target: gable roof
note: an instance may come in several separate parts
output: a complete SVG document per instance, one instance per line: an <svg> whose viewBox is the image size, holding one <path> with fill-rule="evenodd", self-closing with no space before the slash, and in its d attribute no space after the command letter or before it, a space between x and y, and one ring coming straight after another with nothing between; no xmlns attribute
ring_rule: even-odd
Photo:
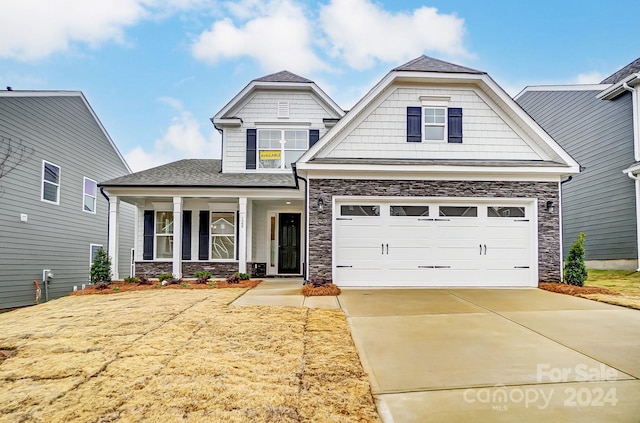
<svg viewBox="0 0 640 423"><path fill-rule="evenodd" d="M426 72L449 73L461 73L480 74L484 74L485 72L480 71L459 65L437 59L424 55L421 56L393 69L392 71L407 71Z"/></svg>
<svg viewBox="0 0 640 423"><path fill-rule="evenodd" d="M537 147L546 153L547 159L529 163L531 167L540 168L535 171L553 173L570 174L579 172L579 164L565 151L490 77L483 72L431 58L423 55L392 70L377 84L332 128L312 147L303 154L297 163L297 168L302 170L314 167L328 169L322 166L329 166L335 169L340 168L338 163L326 164L319 160L324 151L328 151L342 140L347 132L358 123L358 119L367 114L367 110L381 100L394 84L462 84L475 87L480 91L511 119ZM455 167L462 168L453 162L441 161L416 160L414 170L420 168L426 170L426 166L449 166L452 171ZM498 168L512 167L510 163L504 162L500 163L496 162ZM546 166L553 163L553 167Z"/></svg>
<svg viewBox="0 0 640 423"><path fill-rule="evenodd" d="M280 82L303 83L313 83L313 81L292 73L286 70L284 70L279 72L264 76L253 80L259 82Z"/></svg>
<svg viewBox="0 0 640 423"><path fill-rule="evenodd" d="M632 74L640 72L640 57L613 74L601 81L601 84L616 84Z"/></svg>
<svg viewBox="0 0 640 423"><path fill-rule="evenodd" d="M224 125L238 125L242 122L235 115L238 106L242 104L248 98L257 90L305 90L313 92L328 111L336 118L341 118L346 113L329 96L312 81L285 70L265 76L253 80L242 90L227 103L217 114L210 119L217 129Z"/></svg>
<svg viewBox="0 0 640 423"><path fill-rule="evenodd" d="M45 90L44 90L0 90L0 98L38 98L61 97L79 97L91 116L95 121L102 135L106 138L116 154L123 164L129 173L131 173L131 169L121 153L90 105L83 93L80 91Z"/></svg>
<svg viewBox="0 0 640 423"><path fill-rule="evenodd" d="M181 187L242 188L296 188L296 182L293 173L243 173L225 174L221 173L221 159L185 159L102 182L98 185L105 187Z"/></svg>

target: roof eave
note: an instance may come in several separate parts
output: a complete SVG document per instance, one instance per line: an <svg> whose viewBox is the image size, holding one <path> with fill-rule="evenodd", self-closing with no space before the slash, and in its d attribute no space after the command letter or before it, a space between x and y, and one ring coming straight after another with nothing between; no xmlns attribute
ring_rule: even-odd
<svg viewBox="0 0 640 423"><path fill-rule="evenodd" d="M604 100L610 100L614 99L625 92L628 91L626 87L634 87L640 83L640 73L634 73L625 78L617 83L612 85L607 89L598 94L597 94L596 98Z"/></svg>

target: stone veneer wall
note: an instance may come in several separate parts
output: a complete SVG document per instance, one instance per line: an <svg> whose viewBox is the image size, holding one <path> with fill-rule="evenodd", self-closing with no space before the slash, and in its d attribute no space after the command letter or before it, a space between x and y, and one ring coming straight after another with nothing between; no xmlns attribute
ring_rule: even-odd
<svg viewBox="0 0 640 423"><path fill-rule="evenodd" d="M237 262L205 262L201 261L195 262L182 262L183 277L191 279L196 271L207 270L215 277L222 278L226 277L238 271L239 267ZM142 261L135 262L135 272L136 276L145 275L153 278L163 273L172 273L173 269L172 262Z"/></svg>
<svg viewBox="0 0 640 423"><path fill-rule="evenodd" d="M481 197L538 198L538 253L539 281L557 282L561 280L561 263L558 183L554 182L486 181L434 181L412 180L355 180L333 179L309 179L309 199L316 199L321 196L325 203L324 213L318 213L314 200L310 203L309 218L309 278L320 277L332 279L332 212L331 207L333 196L387 196L410 197L418 196L431 197ZM547 200L553 200L556 210L551 214L545 210Z"/></svg>

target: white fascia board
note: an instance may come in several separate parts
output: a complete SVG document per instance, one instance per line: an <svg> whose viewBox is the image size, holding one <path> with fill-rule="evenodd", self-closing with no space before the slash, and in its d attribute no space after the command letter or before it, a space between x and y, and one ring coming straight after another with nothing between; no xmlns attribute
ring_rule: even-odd
<svg viewBox="0 0 640 423"><path fill-rule="evenodd" d="M216 128L225 126L230 127L237 127L241 126L242 122L242 119L238 118L213 118L212 121L214 125Z"/></svg>
<svg viewBox="0 0 640 423"><path fill-rule="evenodd" d="M540 137L541 141L546 143L557 156L569 167L579 169L579 165L539 124L519 105L490 77L484 73L482 80L489 90L491 90L503 103L505 107L513 110L517 118L520 119L523 125L532 129L536 135Z"/></svg>
<svg viewBox="0 0 640 423"><path fill-rule="evenodd" d="M390 172L381 173L377 171L319 171L310 171L305 175L309 180L328 179L367 180L390 180L394 181L403 180L431 180L454 181L515 181L538 182L557 182L567 175L559 175L558 173L546 174L532 173L534 172L524 173L494 172L479 173L475 172L460 172L456 173L446 172L430 172L418 171Z"/></svg>
<svg viewBox="0 0 640 423"><path fill-rule="evenodd" d="M533 166L488 166L484 167L463 165L395 165L357 164L322 164L304 163L298 165L298 169L305 171L306 174L311 175L320 172L328 174L343 172L355 174L362 173L368 173L380 176L387 174L393 174L414 173L427 175L432 174L441 174L445 175L462 174L519 174L542 175L554 175L567 176L579 173L579 166L570 167L560 166L539 167Z"/></svg>
<svg viewBox="0 0 640 423"><path fill-rule="evenodd" d="M82 91L58 91L52 90L53 91L40 90L42 91L36 90L32 91L28 90L21 90L17 91L13 90L2 90L0 93L0 97L67 97L82 96Z"/></svg>
<svg viewBox="0 0 640 423"><path fill-rule="evenodd" d="M597 95L596 98L604 100L612 100L626 91L624 85L633 86L640 84L640 73L635 73L630 75L616 84L611 86Z"/></svg>
<svg viewBox="0 0 640 423"><path fill-rule="evenodd" d="M297 83L252 81L226 104L212 119L214 122L226 114L254 91L260 88L283 90L310 90L320 98L330 110L338 117L342 118L345 114L344 110L337 105L330 97L313 82L309 83Z"/></svg>
<svg viewBox="0 0 640 423"><path fill-rule="evenodd" d="M111 195L115 195L124 201L127 197L140 198L170 198L175 197L212 199L219 198L232 198L245 197L255 199L304 199L304 189L266 188L262 189L256 188L217 188L195 187L191 188L153 187L114 187L105 187L105 190Z"/></svg>
<svg viewBox="0 0 640 423"><path fill-rule="evenodd" d="M561 91L602 91L610 87L612 84L575 84L573 85L547 85L527 86L523 89L515 96L514 95L514 100L518 100L521 96L527 92L538 92Z"/></svg>

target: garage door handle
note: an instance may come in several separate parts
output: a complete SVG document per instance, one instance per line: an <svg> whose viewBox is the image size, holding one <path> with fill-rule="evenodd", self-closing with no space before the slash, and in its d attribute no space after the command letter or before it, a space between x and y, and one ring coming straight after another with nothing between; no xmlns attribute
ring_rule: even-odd
<svg viewBox="0 0 640 423"><path fill-rule="evenodd" d="M450 219L441 219L440 219L437 218L432 220L436 221L450 221Z"/></svg>
<svg viewBox="0 0 640 423"><path fill-rule="evenodd" d="M346 220L350 221L353 219L351 218L337 217L336 220Z"/></svg>
<svg viewBox="0 0 640 423"><path fill-rule="evenodd" d="M479 254L482 255L482 244L479 244Z"/></svg>
<svg viewBox="0 0 640 423"><path fill-rule="evenodd" d="M418 266L419 269L432 269L436 266Z"/></svg>
<svg viewBox="0 0 640 423"><path fill-rule="evenodd" d="M527 269L531 267L527 266L514 266L514 268L519 269Z"/></svg>
<svg viewBox="0 0 640 423"><path fill-rule="evenodd" d="M417 219L417 221L434 221L434 219L430 218L424 218L420 219Z"/></svg>
<svg viewBox="0 0 640 423"><path fill-rule="evenodd" d="M437 269L451 268L451 266L440 266L436 265L436 266L433 267Z"/></svg>
<svg viewBox="0 0 640 423"><path fill-rule="evenodd" d="M354 266L350 265L338 265L335 267L340 268L351 268Z"/></svg>
<svg viewBox="0 0 640 423"><path fill-rule="evenodd" d="M381 246L381 254L384 255L384 243L382 243Z"/></svg>
<svg viewBox="0 0 640 423"><path fill-rule="evenodd" d="M387 256L389 252L389 246L390 245L386 244L386 252Z"/></svg>
<svg viewBox="0 0 640 423"><path fill-rule="evenodd" d="M487 247L485 243L484 248L484 255L486 255L487 251Z"/></svg>
<svg viewBox="0 0 640 423"><path fill-rule="evenodd" d="M515 222L529 222L529 219L514 219Z"/></svg>

